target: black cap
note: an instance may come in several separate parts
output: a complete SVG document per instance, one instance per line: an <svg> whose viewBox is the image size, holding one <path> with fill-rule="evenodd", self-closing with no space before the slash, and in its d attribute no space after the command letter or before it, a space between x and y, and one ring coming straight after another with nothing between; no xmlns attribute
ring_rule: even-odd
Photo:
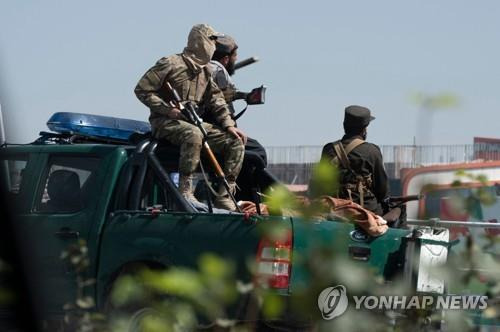
<svg viewBox="0 0 500 332"><path fill-rule="evenodd" d="M216 43L216 52L223 54L230 54L239 47L238 46L235 41L231 36L227 35L223 35L223 36L217 38Z"/></svg>
<svg viewBox="0 0 500 332"><path fill-rule="evenodd" d="M375 117L371 116L371 112L368 108L356 105L352 105L345 108L345 115L343 124L344 128L357 129L361 129L367 126L371 121L375 119Z"/></svg>

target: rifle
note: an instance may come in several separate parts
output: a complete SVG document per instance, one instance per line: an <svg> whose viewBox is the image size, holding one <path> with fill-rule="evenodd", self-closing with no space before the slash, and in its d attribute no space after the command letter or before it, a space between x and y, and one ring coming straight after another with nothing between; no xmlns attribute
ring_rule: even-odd
<svg viewBox="0 0 500 332"><path fill-rule="evenodd" d="M386 212L383 217L389 222L392 223L392 227L398 228L402 224L406 222L406 207L405 203L412 201L419 200L425 196L423 195L409 195L407 196L392 196L385 198L382 204L384 211Z"/></svg>
<svg viewBox="0 0 500 332"><path fill-rule="evenodd" d="M490 222L482 221L459 221L441 220L438 218L432 218L428 220L411 219L407 220L407 224L411 225L420 226L440 227L444 228L459 227L482 228L489 229L500 229L500 223L489 221Z"/></svg>
<svg viewBox="0 0 500 332"><path fill-rule="evenodd" d="M202 133L203 137L204 137L202 146L207 154L210 162L214 168L217 178L221 181L225 188L231 199L234 203L238 211L238 212L242 212L234 196L230 190L229 184L221 167L209 145L207 141L208 134L203 126L203 120L199 116L196 111L195 107L192 103L188 101L184 106L181 102L181 99L177 91L173 88L169 82L167 82L167 88L173 99L173 103L181 112L186 119L192 124L198 127Z"/></svg>
<svg viewBox="0 0 500 332"><path fill-rule="evenodd" d="M399 196L393 196L389 197L386 199L388 203L394 203L403 204L410 201L419 200L425 197L424 195L418 194L417 195Z"/></svg>
<svg viewBox="0 0 500 332"><path fill-rule="evenodd" d="M258 57L252 57L245 59L236 63L234 66L234 70L237 70L254 63L258 61L259 61Z"/></svg>

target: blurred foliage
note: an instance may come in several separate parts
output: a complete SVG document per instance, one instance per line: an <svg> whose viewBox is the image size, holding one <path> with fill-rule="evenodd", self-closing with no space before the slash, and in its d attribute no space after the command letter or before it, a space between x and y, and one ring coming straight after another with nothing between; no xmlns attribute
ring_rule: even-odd
<svg viewBox="0 0 500 332"><path fill-rule="evenodd" d="M495 204L497 200L496 195L491 189L490 191L487 177L481 174L477 175L460 170L455 173L456 178L452 183L452 188L470 188L470 191L470 193L466 195L456 194L454 196L450 197L453 210L457 214L466 212L471 216L479 220L483 220L483 215L482 206L490 206ZM467 184L470 182L474 184L478 182L479 186L472 188Z"/></svg>
<svg viewBox="0 0 500 332"><path fill-rule="evenodd" d="M481 317L487 319L500 321L500 254L498 250L500 242L497 232L491 232L486 229L475 229L464 233L466 235L460 238L462 245L456 247L449 253L447 266L434 271L437 276L445 279L449 294L464 294L487 295L489 299L488 308L483 312L477 312L476 318L472 319L470 313L459 311L447 310L445 319L450 330L467 331L474 331ZM449 197L452 214L459 215L467 215L483 222L483 207L491 206L497 202L496 192L491 187L486 176L482 174L475 174L461 170L455 173L456 178L451 186L458 191ZM434 186L430 185L426 188L432 190ZM466 192L457 190L467 188Z"/></svg>
<svg viewBox="0 0 500 332"><path fill-rule="evenodd" d="M455 108L460 105L460 101L459 97L454 94L450 93L444 93L433 95L422 93L415 93L411 99L414 103L424 110L433 111L441 109L451 108Z"/></svg>
<svg viewBox="0 0 500 332"><path fill-rule="evenodd" d="M282 215L284 210L295 210L297 207L295 196L284 186L281 185L276 187L271 187L266 193L264 197L270 214L273 215Z"/></svg>
<svg viewBox="0 0 500 332"><path fill-rule="evenodd" d="M214 324L221 326L231 325L235 322L228 321L226 309L237 301L239 290L243 287L236 281L234 264L211 253L205 253L199 258L197 270L184 267L174 267L163 270L157 270L144 267L132 273L121 276L116 282L112 292L112 301L116 311L130 314L147 307L149 314L134 320L146 331L165 331L167 326L172 331L182 331L194 329L197 325Z"/></svg>
<svg viewBox="0 0 500 332"><path fill-rule="evenodd" d="M339 182L339 169L328 160L322 160L315 165L313 170L312 175L310 182L310 197L317 197L323 195L331 195L333 196L337 194Z"/></svg>
<svg viewBox="0 0 500 332"><path fill-rule="evenodd" d="M62 252L60 258L67 264L69 269L75 272L76 278L76 288L75 301L70 303L66 303L63 308L66 313L64 318L64 322L67 329L74 331L81 332L107 331L107 320L105 315L101 313L95 312L95 302L90 292L86 292L87 287L95 284L95 279L87 278L86 274L90 265L90 261L88 255L88 249L85 240L80 240L70 245ZM54 328L50 325L49 329Z"/></svg>
<svg viewBox="0 0 500 332"><path fill-rule="evenodd" d="M278 186L266 193L265 197L272 215L280 215L289 210L315 222L306 222L304 231L316 234L316 240L310 247L297 249L293 253L293 265L303 267L292 271L298 274L293 293L282 296L274 290L238 280L234 263L210 252L200 256L196 267L173 267L166 269L137 268L122 274L115 283L111 295L112 309L106 318L93 316L88 312L94 305L84 294L83 288L92 283L79 276L77 300L68 307L77 312L78 331L122 331L133 327L141 331L190 331L202 328L218 331L258 331L263 326L253 323L237 324L231 318L243 298L252 304L244 314L247 321L252 322L262 317L268 320L267 331L276 328L274 320L287 313L289 317L287 323L310 322L316 331L437 331L442 321L449 331L475 331L479 318L498 319L500 311L498 300L500 291L499 277L500 265L498 253L485 250L499 241L497 236L486 238L486 244L480 245L470 236L466 237L463 251L450 251L448 265L434 268L433 275L446 281L449 293L486 295L491 299L488 309L474 317L470 313L457 310L437 311L426 309L398 311L353 309L353 302L344 314L330 321L323 320L318 309L318 296L323 289L336 285L345 285L350 296L415 295L415 285L403 277L401 272L386 279L366 263L353 261L347 254L349 239L335 232L318 234L314 217L317 213L318 206L300 204L300 197L293 196L286 188ZM284 241L290 229L278 217L268 221L257 216L255 222L260 223L261 235L272 241ZM476 203L489 204L493 201L489 194L478 188L465 197L461 197L458 206L469 212L476 209ZM62 256L82 274L88 265L85 246L69 248ZM334 190L337 175L330 165L318 166L314 181L316 186ZM459 172L454 186L460 187L463 178L474 179L485 185L487 178ZM248 270L256 273L255 257L248 257ZM310 330L312 326L306 326L303 330ZM413 269L419 268L416 261Z"/></svg>

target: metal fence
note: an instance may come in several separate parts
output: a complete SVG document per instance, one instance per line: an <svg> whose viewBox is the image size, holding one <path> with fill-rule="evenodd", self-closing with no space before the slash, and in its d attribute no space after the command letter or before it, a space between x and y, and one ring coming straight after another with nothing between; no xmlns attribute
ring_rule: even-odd
<svg viewBox="0 0 500 332"><path fill-rule="evenodd" d="M475 144L468 145L431 145L427 146L405 145L386 145L380 146L384 160L385 166L389 177L396 179L400 177L400 170L404 168L412 168L429 165L457 163L464 163L479 159L490 160L500 160L500 152L494 147L489 148ZM280 179L286 183L303 184L307 183L310 177L314 164L320 159L322 146L272 146L266 148L269 163L269 167Z"/></svg>

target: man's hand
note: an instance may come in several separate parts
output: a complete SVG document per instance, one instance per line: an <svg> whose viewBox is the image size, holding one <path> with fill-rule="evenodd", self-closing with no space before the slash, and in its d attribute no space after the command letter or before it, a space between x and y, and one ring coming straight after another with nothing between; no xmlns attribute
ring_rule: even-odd
<svg viewBox="0 0 500 332"><path fill-rule="evenodd" d="M257 214L256 204L254 202L248 201L239 201L238 204L244 213ZM261 213L262 215L266 216L270 215L266 204L260 203L260 207Z"/></svg>
<svg viewBox="0 0 500 332"><path fill-rule="evenodd" d="M167 115L169 119L180 119L182 118L182 114L180 110L179 109L174 107L175 108L171 108L168 112Z"/></svg>
<svg viewBox="0 0 500 332"><path fill-rule="evenodd" d="M242 141L244 145L247 141L247 137L245 133L239 129L235 127L228 127L226 131Z"/></svg>

